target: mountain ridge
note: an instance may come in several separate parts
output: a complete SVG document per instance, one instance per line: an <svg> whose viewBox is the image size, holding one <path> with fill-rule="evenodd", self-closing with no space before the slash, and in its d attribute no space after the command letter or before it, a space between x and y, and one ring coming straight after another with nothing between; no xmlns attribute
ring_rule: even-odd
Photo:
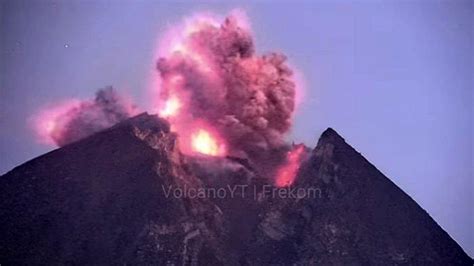
<svg viewBox="0 0 474 266"><path fill-rule="evenodd" d="M71 263L208 264L245 265L265 264L296 265L319 264L351 264L355 265L380 264L411 265L415 264L454 265L471 265L472 261L457 243L411 198L352 147L332 128L325 129L307 161L302 162L294 187L304 189L319 189L320 193L317 197L296 199L265 196L265 189L272 184L252 168L246 160L235 158L210 159L186 157L177 150L177 136L171 132L167 122L155 116L144 113L91 136L45 154L16 167L0 177L0 263L40 264L46 262L58 264ZM163 187L204 189L224 187L228 185L241 185L257 191L259 198L248 197L206 198L165 197Z"/></svg>

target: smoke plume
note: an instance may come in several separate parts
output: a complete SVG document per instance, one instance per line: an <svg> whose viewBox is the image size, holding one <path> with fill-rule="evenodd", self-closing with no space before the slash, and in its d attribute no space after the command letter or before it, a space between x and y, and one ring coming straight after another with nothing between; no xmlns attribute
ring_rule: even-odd
<svg viewBox="0 0 474 266"><path fill-rule="evenodd" d="M292 114L295 109L295 84L292 71L286 62L286 58L283 54L275 53L260 55L256 53L253 39L247 23L241 16L231 15L220 24L215 19L204 16L198 16L169 35L165 48L161 47L165 52L158 61L157 66L162 82L161 89L161 115L167 117L171 124L180 136L183 151L193 150L193 132L198 130L210 132L220 151L210 155L223 154L243 155L247 156L272 149L277 149L284 145L284 137L291 127Z"/></svg>
<svg viewBox="0 0 474 266"><path fill-rule="evenodd" d="M38 114L34 119L36 130L43 142L54 143L59 146L63 146L70 143L112 126L117 123L124 120L137 113L136 108L121 96L111 87L107 87L97 91L95 99L86 101L70 100L56 106L52 108L48 108Z"/></svg>
<svg viewBox="0 0 474 266"><path fill-rule="evenodd" d="M290 185L306 152L301 146L293 147L285 142L285 136L291 128L297 90L294 72L288 65L286 57L280 53L257 54L250 27L243 13L234 13L222 20L206 15L197 15L184 21L182 25L172 28L161 41L159 49L159 58L156 65L160 80L160 95L156 105L160 116L168 120L172 131L177 132L179 148L182 152L189 155L203 154L216 157L229 156L249 159L258 167L260 172L276 176L276 185L283 186ZM44 110L35 119L36 128L42 140L62 146L78 140L111 126L137 113L136 107L108 87L97 92L95 99L87 101L70 100Z"/></svg>

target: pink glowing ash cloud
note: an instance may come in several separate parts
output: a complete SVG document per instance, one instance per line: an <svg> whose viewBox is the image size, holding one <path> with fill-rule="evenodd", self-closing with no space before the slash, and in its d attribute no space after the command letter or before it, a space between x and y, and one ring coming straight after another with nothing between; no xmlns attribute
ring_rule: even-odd
<svg viewBox="0 0 474 266"><path fill-rule="evenodd" d="M138 111L128 98L118 94L111 86L97 91L95 99L82 101L74 99L64 101L54 105L47 106L31 119L35 131L38 138L38 142L48 144L55 144L59 146L63 146L67 144L81 139L99 131L105 129L138 113Z"/></svg>
<svg viewBox="0 0 474 266"><path fill-rule="evenodd" d="M80 101L75 99L65 100L54 105L48 106L32 117L30 121L34 130L36 134L37 140L40 143L51 145L55 145L56 141L55 140L59 138L63 128L69 121L69 117L67 115L68 112L80 106Z"/></svg>
<svg viewBox="0 0 474 266"><path fill-rule="evenodd" d="M179 135L181 148L185 152L197 152L210 150L199 145L187 145L193 142L191 138L203 140L202 143L208 143L207 147L213 146L213 141L203 141L206 139L213 139L217 136L216 142L225 143L226 148L225 152L203 152L209 155L220 156L231 154L247 154L277 148L285 144L284 138L291 126L297 92L296 81L292 70L286 62L286 58L283 54L272 53L261 55L256 54L250 24L242 11L234 11L226 19L207 14L198 14L185 19L181 24L173 27L163 36L157 51L159 58L157 65L160 80L159 85L160 95L156 102L158 106L158 113L169 121L172 127ZM206 129L200 128L195 121L204 122ZM188 132L193 132L201 137L197 138ZM208 135L202 132L214 132Z"/></svg>

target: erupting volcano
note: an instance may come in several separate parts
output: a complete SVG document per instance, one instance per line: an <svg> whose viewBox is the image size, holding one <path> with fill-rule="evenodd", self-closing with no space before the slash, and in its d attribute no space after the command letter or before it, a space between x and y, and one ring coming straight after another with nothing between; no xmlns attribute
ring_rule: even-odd
<svg viewBox="0 0 474 266"><path fill-rule="evenodd" d="M289 160L284 158L290 147L285 141L285 137L291 127L296 95L298 90L293 71L288 65L284 54L272 53L261 55L256 53L250 25L243 13L235 12L223 20L209 15L196 15L186 19L183 23L169 29L159 43L156 66L160 85L152 89L159 92L159 98L154 100L153 104L159 115L170 123L171 130L178 134L180 151L190 156L201 155L222 157L232 156L259 161L254 163L260 166L265 161L271 161L270 165L261 169L268 177L278 175L278 185L291 184L301 160ZM35 127L41 140L55 143L61 146L80 139L111 126L137 113L137 109L125 98L110 88L98 92L95 101L69 100L64 104L42 111L34 119ZM279 164L284 164L280 170L276 170Z"/></svg>
<svg viewBox="0 0 474 266"><path fill-rule="evenodd" d="M110 87L98 91L94 99L83 100L69 99L38 112L31 120L41 142L55 143L59 148L29 161L0 177L0 265L62 265L66 264L121 265L472 265L472 260L420 206L371 164L330 127L324 131L313 150L302 144L290 144L286 138L292 124L300 88L284 54L272 53L261 55L257 53L248 21L242 13L233 13L223 20L207 15L197 15L170 29L160 41L153 77L158 80L150 114L141 111L128 99Z"/></svg>

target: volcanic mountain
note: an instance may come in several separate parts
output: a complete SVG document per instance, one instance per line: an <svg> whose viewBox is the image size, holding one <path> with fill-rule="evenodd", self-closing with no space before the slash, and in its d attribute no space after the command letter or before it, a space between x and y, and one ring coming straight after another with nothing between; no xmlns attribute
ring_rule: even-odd
<svg viewBox="0 0 474 266"><path fill-rule="evenodd" d="M379 171L332 129L328 129L323 133L308 159L301 164L295 182L286 191L272 186L270 182L255 170L258 163L247 159L228 157L192 157L181 154L177 147L178 138L171 130L167 122L153 115L141 114L98 133L43 155L15 168L0 178L0 264L73 264L262 265L306 265L310 264L333 265L472 265L472 260L450 236L413 200ZM231 196L225 188L238 187ZM219 190L226 191L226 195L208 193ZM190 194L197 191L204 193L202 197Z"/></svg>

